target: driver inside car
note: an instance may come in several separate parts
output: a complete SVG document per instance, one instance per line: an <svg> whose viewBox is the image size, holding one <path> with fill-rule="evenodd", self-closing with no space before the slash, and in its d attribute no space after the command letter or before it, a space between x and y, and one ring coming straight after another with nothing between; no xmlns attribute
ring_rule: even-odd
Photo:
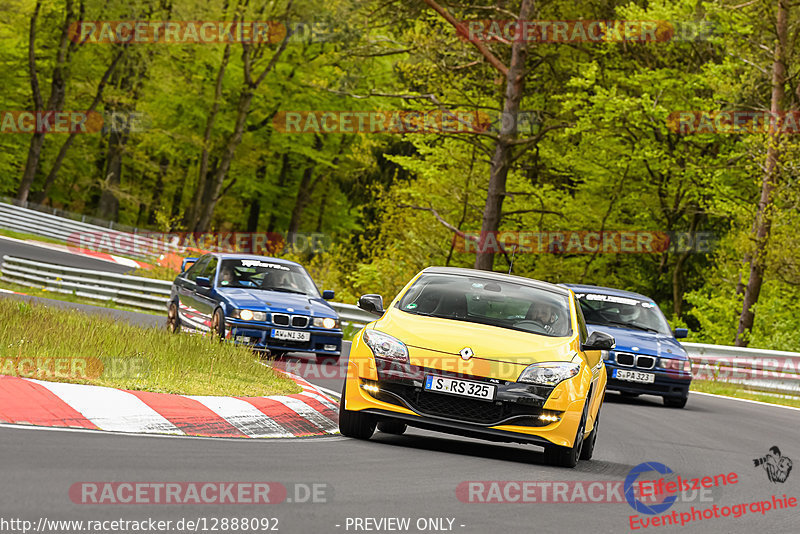
<svg viewBox="0 0 800 534"><path fill-rule="evenodd" d="M556 308L550 304L545 302L541 302L536 304L532 304L529 310L526 318L534 321L540 324L548 334L552 334L556 328L556 324L559 318Z"/></svg>
<svg viewBox="0 0 800 534"><path fill-rule="evenodd" d="M223 267L220 273L220 285L227 286L232 285L235 280L235 276L232 269L229 267Z"/></svg>

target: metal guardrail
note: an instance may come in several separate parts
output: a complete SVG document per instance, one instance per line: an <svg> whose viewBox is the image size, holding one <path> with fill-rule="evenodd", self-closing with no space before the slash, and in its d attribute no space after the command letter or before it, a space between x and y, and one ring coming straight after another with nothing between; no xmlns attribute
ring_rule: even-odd
<svg viewBox="0 0 800 534"><path fill-rule="evenodd" d="M19 232L45 237L66 243L76 241L79 235L92 236L104 236L110 242L114 242L121 238L123 242L131 242L137 233L122 232L115 229L74 220L53 214L7 203L0 202L0 227ZM137 236L137 240L145 246L155 250L160 250L164 245L143 236ZM150 259L153 255L137 254L133 250L125 255L131 255L138 258Z"/></svg>
<svg viewBox="0 0 800 534"><path fill-rule="evenodd" d="M104 301L146 310L164 311L170 294L171 282L135 276L115 274L107 272L73 268L3 255L3 261L0 271L3 275L3 280L25 286L41 288L51 291Z"/></svg>
<svg viewBox="0 0 800 534"><path fill-rule="evenodd" d="M694 378L741 385L753 390L797 396L800 395L800 353L751 348L694 343L682 343L692 361Z"/></svg>
<svg viewBox="0 0 800 534"><path fill-rule="evenodd" d="M65 293L147 310L165 311L172 282L134 276L67 267L3 255L3 262L0 268L4 280L25 286L44 288L50 291ZM694 343L682 343L693 362L693 374L695 378L738 384L754 390L790 395L800 395L800 353ZM352 304L329 302L339 315L343 323L359 327L378 318Z"/></svg>

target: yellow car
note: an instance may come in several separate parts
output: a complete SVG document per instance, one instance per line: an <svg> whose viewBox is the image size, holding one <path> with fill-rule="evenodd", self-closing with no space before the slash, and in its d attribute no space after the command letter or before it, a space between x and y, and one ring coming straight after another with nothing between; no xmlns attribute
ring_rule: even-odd
<svg viewBox="0 0 800 534"><path fill-rule="evenodd" d="M546 463L573 468L580 459L591 459L597 437L599 417L607 382L602 352L614 347L614 338L600 331L589 336L579 305L571 289L517 276L461 268L429 267L414 277L385 310L380 295L362 295L358 306L381 317L365 326L353 340L340 406L340 431L345 436L368 440L376 430L401 435L409 426L496 441L528 443L544 447Z"/></svg>

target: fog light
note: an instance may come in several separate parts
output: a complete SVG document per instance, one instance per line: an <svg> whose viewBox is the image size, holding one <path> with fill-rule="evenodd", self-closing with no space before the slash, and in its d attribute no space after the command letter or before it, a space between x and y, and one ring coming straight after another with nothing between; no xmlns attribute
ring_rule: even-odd
<svg viewBox="0 0 800 534"><path fill-rule="evenodd" d="M556 413L548 412L546 412L539 415L539 419L546 422L556 422L560 420L560 416Z"/></svg>
<svg viewBox="0 0 800 534"><path fill-rule="evenodd" d="M325 351L335 351L337 350L337 346L335 345L331 345L327 344L323 347Z"/></svg>
<svg viewBox="0 0 800 534"><path fill-rule="evenodd" d="M372 383L365 383L361 385L362 389L363 389L371 393L376 393L380 391L380 389L376 384Z"/></svg>

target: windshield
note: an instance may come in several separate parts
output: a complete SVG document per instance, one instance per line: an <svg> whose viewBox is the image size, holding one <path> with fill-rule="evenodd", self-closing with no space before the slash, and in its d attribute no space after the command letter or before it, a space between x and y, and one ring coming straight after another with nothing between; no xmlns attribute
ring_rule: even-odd
<svg viewBox="0 0 800 534"><path fill-rule="evenodd" d="M247 288L303 294L319 298L319 292L311 278L302 267L294 265L288 265L267 260L233 259L222 260L217 283L217 287L236 288Z"/></svg>
<svg viewBox="0 0 800 534"><path fill-rule="evenodd" d="M576 293L580 303L586 322L593 325L612 326L665 334L670 334L670 327L655 303L648 301L625 297L621 297L609 295Z"/></svg>
<svg viewBox="0 0 800 534"><path fill-rule="evenodd" d="M566 296L549 291L511 282L493 280L471 276L435 274L425 274L420 277L406 293L397 305L401 310L408 313L483 324L555 337L569 336L572 332L568 300Z"/></svg>

